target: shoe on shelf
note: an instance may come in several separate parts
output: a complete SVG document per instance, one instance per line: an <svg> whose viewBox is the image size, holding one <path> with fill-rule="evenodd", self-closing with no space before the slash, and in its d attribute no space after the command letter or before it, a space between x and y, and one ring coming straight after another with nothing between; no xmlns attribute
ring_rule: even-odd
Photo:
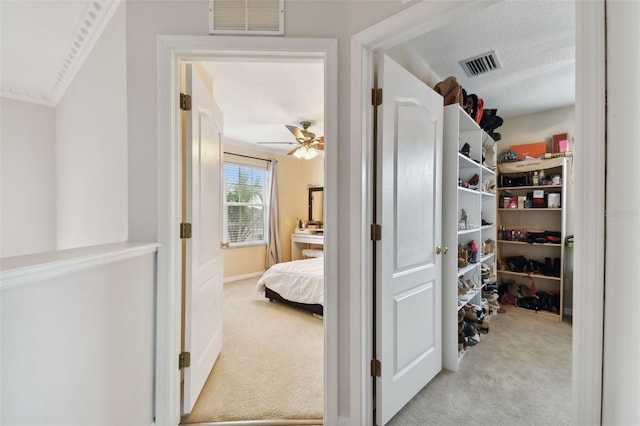
<svg viewBox="0 0 640 426"><path fill-rule="evenodd" d="M468 157L470 157L470 147L469 143L465 143L462 148L461 147L460 153Z"/></svg>

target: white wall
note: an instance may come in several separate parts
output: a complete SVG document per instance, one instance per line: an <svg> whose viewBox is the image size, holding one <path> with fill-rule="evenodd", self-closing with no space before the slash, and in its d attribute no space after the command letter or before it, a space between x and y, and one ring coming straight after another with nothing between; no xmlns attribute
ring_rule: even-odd
<svg viewBox="0 0 640 426"><path fill-rule="evenodd" d="M156 166L157 150L157 110L148 107L157 105L156 80L153 73L157 68L157 35L178 34L203 35L208 33L207 19L208 13L207 0L195 1L149 1L129 2L127 6L127 31L129 104L129 170L131 178L129 184L129 222L130 240L155 240L157 236L156 206L157 174ZM294 1L285 1L285 31L287 37L325 37L338 39L338 84L340 88L338 98L338 140L334 142L338 151L338 161L337 178L339 182L350 182L350 65L350 51L351 35L402 8L399 1ZM338 361L339 375L339 416L350 416L349 355L351 343L349 332L349 286L341 285L337 299L341 301L338 309L340 357ZM347 185L342 185L338 195L339 215L337 227L334 231L338 238L338 258L348 256L349 250L349 223L351 195ZM349 268L345 262L338 266L339 282L349 283Z"/></svg>
<svg viewBox="0 0 640 426"><path fill-rule="evenodd" d="M517 145L521 144L545 141L547 142L547 151L551 152L551 137L556 134L565 133L569 135L570 150L574 151L574 144L573 137L575 133L575 109L573 105L568 107L560 108L522 116L505 118L502 126L496 129L496 132L501 134L501 139L496 145L496 152L506 149L511 145Z"/></svg>
<svg viewBox="0 0 640 426"><path fill-rule="evenodd" d="M1 143L0 192L2 209L0 231L0 258L47 251L55 249L56 239L56 211L55 207L56 191L55 142L55 110L51 107L20 101L1 98Z"/></svg>
<svg viewBox="0 0 640 426"><path fill-rule="evenodd" d="M122 2L106 29L57 106L56 114L57 168L57 248L61 249L124 241L128 235L128 216L127 195L128 191L127 148L127 106L125 2Z"/></svg>
<svg viewBox="0 0 640 426"><path fill-rule="evenodd" d="M640 293L640 287L634 273L634 265L638 264L638 242L640 238L640 199L636 174L640 164L640 145L638 141L640 134L640 79L640 50L637 45L640 38L640 1L606 1L607 23L607 114L606 251L605 302L604 315L605 333L603 361L604 365L602 425L640 425L640 405L638 401L640 390L640 341L635 319Z"/></svg>
<svg viewBox="0 0 640 426"><path fill-rule="evenodd" d="M45 268L46 275L23 275L17 279L7 279L7 269L2 264L1 319L1 425L152 425L154 379L155 269L155 247L135 247L124 243L114 249L101 247L84 250L65 260L63 252L49 254L57 267ZM133 257L121 254L136 251L141 251Z"/></svg>

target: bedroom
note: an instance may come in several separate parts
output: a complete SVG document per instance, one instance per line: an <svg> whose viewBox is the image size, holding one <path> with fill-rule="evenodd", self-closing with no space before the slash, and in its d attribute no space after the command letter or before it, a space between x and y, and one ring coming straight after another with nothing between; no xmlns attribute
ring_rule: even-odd
<svg viewBox="0 0 640 426"><path fill-rule="evenodd" d="M223 251L223 343L221 352L197 402L184 422L247 420L274 418L322 418L323 388L322 384L323 366L322 318L280 303L270 303L256 291L256 283L266 269L267 246L264 241L243 241L244 237L233 237L233 219L225 219L223 243L230 243ZM218 60L214 62L192 64L196 74L213 86L214 99L224 116L223 147L225 201L245 181L244 191L248 191L251 183L258 183L260 195L268 197L271 168L275 165L277 170L277 209L268 209L279 217L280 262L303 258L301 250L312 247L317 254L323 246L294 242L299 235L309 236L308 232L314 233L313 238L321 240L321 228L322 191L324 176L324 154L320 154L311 159L300 159L290 154L296 137L284 125L303 127L298 123L306 119L312 122L308 129L322 136L323 118L322 86L323 70L322 63L287 62L251 63ZM302 115L292 118L281 115L282 102L293 103ZM248 233L258 240L267 238L263 231L268 228L260 217L258 226ZM292 90L284 94L269 92L281 86L284 80ZM308 228L297 232L298 221L307 224L310 213L318 223L308 223ZM224 210L233 216L232 210L240 207L227 205ZM297 92L305 91L306 98L300 101ZM248 102L261 108L242 108ZM259 142L255 140L254 134L265 135ZM320 265L322 271L322 259L312 259Z"/></svg>

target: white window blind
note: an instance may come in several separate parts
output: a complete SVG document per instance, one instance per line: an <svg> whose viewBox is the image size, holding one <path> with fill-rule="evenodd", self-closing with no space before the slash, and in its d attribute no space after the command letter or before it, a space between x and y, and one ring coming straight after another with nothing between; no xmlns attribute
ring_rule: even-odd
<svg viewBox="0 0 640 426"><path fill-rule="evenodd" d="M229 162L224 162L224 239L234 246L261 244L265 244L268 214L267 185L267 169L259 167Z"/></svg>

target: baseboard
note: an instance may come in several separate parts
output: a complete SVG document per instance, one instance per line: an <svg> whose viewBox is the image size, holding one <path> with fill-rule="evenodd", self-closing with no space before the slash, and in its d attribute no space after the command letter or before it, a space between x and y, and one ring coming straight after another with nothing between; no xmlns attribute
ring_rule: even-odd
<svg viewBox="0 0 640 426"><path fill-rule="evenodd" d="M572 316L572 308L563 308L563 315L570 316Z"/></svg>
<svg viewBox="0 0 640 426"><path fill-rule="evenodd" d="M227 277L223 279L223 283L225 283L242 280L244 279L251 278L259 276L261 276L266 271L260 271L258 272L257 272L246 274Z"/></svg>

